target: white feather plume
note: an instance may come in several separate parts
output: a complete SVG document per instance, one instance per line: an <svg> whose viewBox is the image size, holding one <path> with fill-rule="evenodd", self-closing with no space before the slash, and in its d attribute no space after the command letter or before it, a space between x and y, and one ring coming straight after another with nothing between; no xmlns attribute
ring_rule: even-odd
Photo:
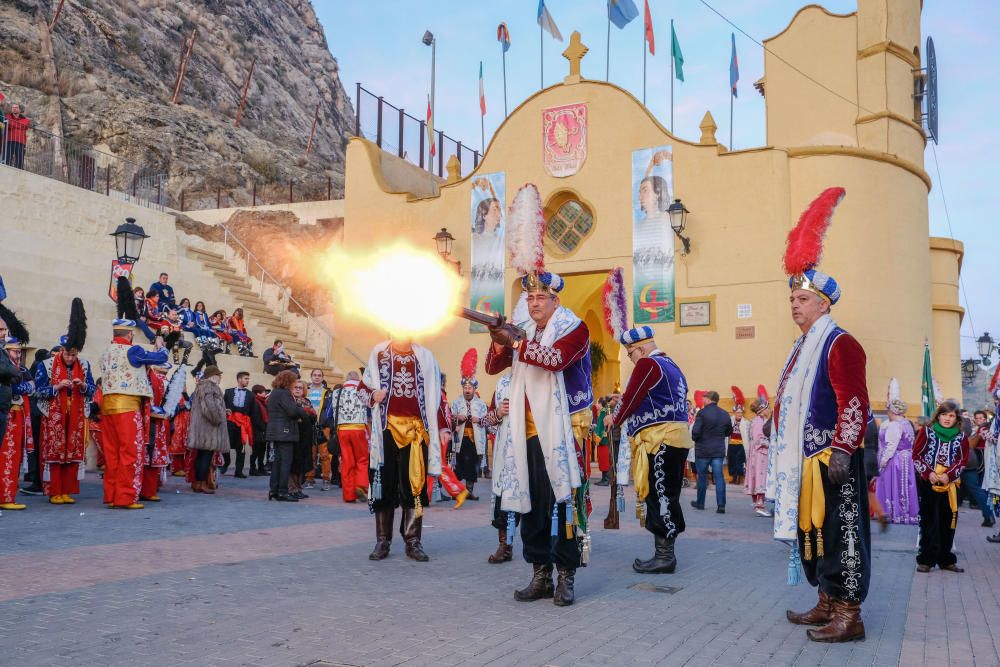
<svg viewBox="0 0 1000 667"><path fill-rule="evenodd" d="M522 186L515 195L508 212L506 240L512 268L522 275L544 270L544 218L539 191L535 185L529 183Z"/></svg>
<svg viewBox="0 0 1000 667"><path fill-rule="evenodd" d="M177 411L178 406L185 388L187 371L187 365L181 364L173 373L166 389L163 408L168 418L174 417Z"/></svg>
<svg viewBox="0 0 1000 667"><path fill-rule="evenodd" d="M627 299L625 292L623 272L622 267L617 267L609 272L602 294L605 326L615 339L619 340L624 331L628 329Z"/></svg>
<svg viewBox="0 0 1000 667"><path fill-rule="evenodd" d="M520 324L526 322L530 319L527 303L527 293L522 291L512 312L510 321L515 324Z"/></svg>
<svg viewBox="0 0 1000 667"><path fill-rule="evenodd" d="M893 377L890 380L888 388L888 392L887 403L890 404L894 401L900 400L900 387L899 383L897 379Z"/></svg>

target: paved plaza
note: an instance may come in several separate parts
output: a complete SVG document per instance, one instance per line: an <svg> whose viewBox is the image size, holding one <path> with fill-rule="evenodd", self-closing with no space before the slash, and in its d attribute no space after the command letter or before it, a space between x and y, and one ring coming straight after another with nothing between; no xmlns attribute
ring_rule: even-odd
<svg viewBox="0 0 1000 667"><path fill-rule="evenodd" d="M27 667L47 665L825 665L1000 665L1000 633L993 622L1000 614L996 576L1000 547L987 543L978 512L962 510L956 548L967 573L914 574L915 527L898 527L874 536L872 588L864 612L868 640L843 646L808 643L804 629L784 621L785 608L806 609L816 600L812 587L785 585L787 551L769 538L769 521L752 515L748 497L731 493L726 515L715 514L712 492L705 512L690 509L691 488L682 497L689 528L677 544L680 564L674 575L637 575L630 568L632 558L651 554L651 538L636 524L630 502L619 531L595 530L592 564L577 573L577 604L559 609L547 601L515 603L511 591L526 584L531 570L521 559L518 539L513 563L488 565L485 558L496 547L496 532L487 524L488 490L481 484L484 498L453 512L450 503L432 505L425 517L424 545L432 560L422 564L406 559L397 534L389 560L368 561L374 538L373 521L364 505L344 505L337 492L310 491L312 499L297 504L266 502L266 479L224 477L217 496L193 495L180 478L169 478L162 502L137 512L111 511L100 505L98 477L90 474L76 506L50 506L41 498L28 498L29 510L0 516L0 548L5 574L0 592L0 664ZM600 526L608 505L608 490L597 488L594 516Z"/></svg>

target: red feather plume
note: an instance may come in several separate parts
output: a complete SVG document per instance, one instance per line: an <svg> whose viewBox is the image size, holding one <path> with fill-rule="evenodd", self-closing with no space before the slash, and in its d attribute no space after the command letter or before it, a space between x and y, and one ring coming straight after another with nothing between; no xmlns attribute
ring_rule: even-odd
<svg viewBox="0 0 1000 667"><path fill-rule="evenodd" d="M734 405L742 406L746 405L745 397L742 391L739 387L733 385L731 388L734 400Z"/></svg>
<svg viewBox="0 0 1000 667"><path fill-rule="evenodd" d="M478 360L477 350L474 348L469 348L463 356L460 365L461 377L472 377L476 375Z"/></svg>
<svg viewBox="0 0 1000 667"><path fill-rule="evenodd" d="M758 399L768 400L768 392L766 388L763 384L759 384L757 390L757 395Z"/></svg>
<svg viewBox="0 0 1000 667"><path fill-rule="evenodd" d="M988 392L993 393L1000 385L1000 364L998 364L997 368L992 377L989 383L988 388Z"/></svg>
<svg viewBox="0 0 1000 667"><path fill-rule="evenodd" d="M824 237L831 221L834 210L847 193L843 187L831 187L822 192L801 215L797 224L788 234L784 265L786 273L790 276L799 274L818 265L822 254Z"/></svg>
<svg viewBox="0 0 1000 667"><path fill-rule="evenodd" d="M694 393L694 403L698 409L702 409L704 406L704 396L706 392L705 390L696 390Z"/></svg>

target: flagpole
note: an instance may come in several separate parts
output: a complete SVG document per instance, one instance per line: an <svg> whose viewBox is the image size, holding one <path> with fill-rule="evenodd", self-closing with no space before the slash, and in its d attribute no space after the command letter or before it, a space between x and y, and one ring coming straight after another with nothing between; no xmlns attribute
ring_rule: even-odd
<svg viewBox="0 0 1000 667"><path fill-rule="evenodd" d="M607 29L606 44L606 82L609 82L610 62L610 29L611 25L610 16L610 3L608 3Z"/></svg>
<svg viewBox="0 0 1000 667"><path fill-rule="evenodd" d="M504 97L505 119L508 115L507 98L507 92L506 69L506 51L502 50L503 76Z"/></svg>
<svg viewBox="0 0 1000 667"><path fill-rule="evenodd" d="M543 25L539 24L540 46L540 89L544 88L544 59L543 36L543 31L542 26Z"/></svg>
<svg viewBox="0 0 1000 667"><path fill-rule="evenodd" d="M670 61L671 65L670 88L670 130L673 135L674 128L674 62L675 58L674 51L674 35L673 18L670 22L671 28L671 54Z"/></svg>
<svg viewBox="0 0 1000 667"><path fill-rule="evenodd" d="M732 89L731 88L730 103L730 122L729 145L729 150L732 151L733 149L733 116L734 98Z"/></svg>
<svg viewBox="0 0 1000 667"><path fill-rule="evenodd" d="M644 26L642 36L643 69L643 104L646 105L646 78L647 56L645 25L645 18L644 20Z"/></svg>

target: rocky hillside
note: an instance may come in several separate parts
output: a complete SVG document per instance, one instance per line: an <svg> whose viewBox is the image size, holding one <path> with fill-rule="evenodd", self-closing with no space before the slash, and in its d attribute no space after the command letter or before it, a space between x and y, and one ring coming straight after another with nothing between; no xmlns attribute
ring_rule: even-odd
<svg viewBox="0 0 1000 667"><path fill-rule="evenodd" d="M230 202L247 203L253 180L287 196L289 179L296 179L295 198L325 194L330 176L334 198L343 195L344 145L353 128L353 111L321 27L308 0L66 0L53 30L47 30L59 0L3 0L0 4L0 89L10 101L23 102L37 126L169 175L170 204L177 205L183 189L188 207L213 204L219 187ZM184 40L194 29L196 38L177 105L171 102ZM247 70L257 58L240 128L233 125ZM304 154L317 106L319 110L315 137L308 160Z"/></svg>

